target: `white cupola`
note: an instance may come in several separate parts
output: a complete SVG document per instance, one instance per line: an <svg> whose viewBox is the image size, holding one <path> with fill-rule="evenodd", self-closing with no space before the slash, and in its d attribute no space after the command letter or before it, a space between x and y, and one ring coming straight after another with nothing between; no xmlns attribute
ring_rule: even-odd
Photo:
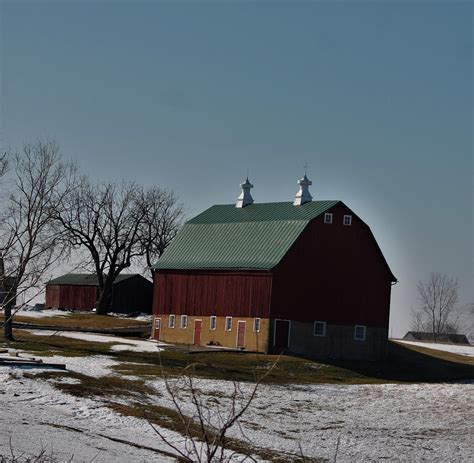
<svg viewBox="0 0 474 463"><path fill-rule="evenodd" d="M297 184L299 185L299 189L295 196L294 200L293 205L298 206L312 201L312 197L309 191L309 187L313 183L307 178L306 171L302 179L298 180Z"/></svg>
<svg viewBox="0 0 474 463"><path fill-rule="evenodd" d="M247 176L245 182L241 183L240 186L242 190L237 200L236 205L237 208L242 208L248 205L250 205L254 202L252 197L250 193L250 189L254 187L253 186L249 181Z"/></svg>

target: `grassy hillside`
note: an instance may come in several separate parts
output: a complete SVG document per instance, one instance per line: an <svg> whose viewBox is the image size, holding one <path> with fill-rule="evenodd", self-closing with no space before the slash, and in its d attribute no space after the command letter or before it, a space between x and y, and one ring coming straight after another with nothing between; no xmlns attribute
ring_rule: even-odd
<svg viewBox="0 0 474 463"><path fill-rule="evenodd" d="M182 369L189 365L195 375L200 377L244 381L252 381L277 360L277 356L252 354L243 352L224 352L220 351L193 353L180 350L166 349L159 354L153 352L109 351L114 342L106 343L94 342L58 336L37 336L25 331L16 330L17 341L7 346L27 351L35 355L49 356L51 355L76 356L106 355L118 361L114 368L118 373L145 378L160 376L163 370L166 374L179 374ZM416 346L407 346L394 342L390 342L388 360L383 362L341 361L318 361L290 356L281 356L278 360L277 366L266 379L267 382L280 384L299 383L307 384L314 383L360 384L393 382L412 382L462 380L474 379L474 359L459 355L435 351Z"/></svg>
<svg viewBox="0 0 474 463"><path fill-rule="evenodd" d="M14 315L14 322L53 326L59 328L66 327L82 329L93 328L113 328L139 326L149 324L149 322L111 316L96 315L95 313L85 312L64 312L64 316L55 316L29 317L26 315ZM3 323L4 319L3 313L1 315L0 322Z"/></svg>

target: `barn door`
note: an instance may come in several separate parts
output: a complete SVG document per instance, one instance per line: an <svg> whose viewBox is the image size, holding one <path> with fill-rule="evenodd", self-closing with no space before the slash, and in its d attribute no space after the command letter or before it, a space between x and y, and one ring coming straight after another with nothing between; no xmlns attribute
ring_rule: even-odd
<svg viewBox="0 0 474 463"><path fill-rule="evenodd" d="M154 322L155 323L154 330L154 339L156 340L160 340L161 323L161 319L160 318L156 318Z"/></svg>
<svg viewBox="0 0 474 463"><path fill-rule="evenodd" d="M245 332L246 322L244 321L238 321L237 330L237 347L240 348L244 348L245 346Z"/></svg>
<svg viewBox="0 0 474 463"><path fill-rule="evenodd" d="M274 337L274 347L277 348L287 349L289 347L289 343L290 321L288 320L275 320Z"/></svg>
<svg viewBox="0 0 474 463"><path fill-rule="evenodd" d="M201 334L202 324L202 320L194 320L194 340L193 344L197 346L200 346L201 344Z"/></svg>

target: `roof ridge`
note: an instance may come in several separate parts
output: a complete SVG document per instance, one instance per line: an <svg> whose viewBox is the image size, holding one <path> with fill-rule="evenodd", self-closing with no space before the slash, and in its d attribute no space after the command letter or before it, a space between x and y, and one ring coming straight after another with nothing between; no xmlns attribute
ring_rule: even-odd
<svg viewBox="0 0 474 463"><path fill-rule="evenodd" d="M294 206L292 202L266 203L255 203L242 208L236 208L234 204L212 206L187 222L153 268L160 269L197 269L201 268L252 269L268 270L276 266L306 227L308 223L340 202L338 199L304 203L306 204Z"/></svg>

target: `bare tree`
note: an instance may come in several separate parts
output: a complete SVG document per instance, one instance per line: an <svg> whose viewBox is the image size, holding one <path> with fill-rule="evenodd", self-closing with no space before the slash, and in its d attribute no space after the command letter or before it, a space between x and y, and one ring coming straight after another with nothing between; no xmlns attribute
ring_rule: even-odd
<svg viewBox="0 0 474 463"><path fill-rule="evenodd" d="M173 408L177 413L180 431L184 437L184 445L176 445L156 426L149 422L156 433L164 443L174 450L181 459L190 462L218 462L231 461L236 454L228 449L228 433L231 428L238 427L241 435L247 440L240 423L241 418L247 411L253 402L262 383L277 365L279 361L279 356L274 362L267 364L264 372L255 375L255 381L244 386L240 382L233 381L229 397L220 404L213 400L206 399L206 395L199 387L199 383L194 379L192 371L195 365L191 364L184 368L179 376L172 379L166 376L162 369L162 375L166 392ZM256 460L250 455L246 455L245 459Z"/></svg>
<svg viewBox="0 0 474 463"><path fill-rule="evenodd" d="M159 245L166 247L173 235L173 220L177 223L181 209L172 207L176 201L173 195L167 195L157 188L147 191L134 182L123 182L119 184L111 182L94 185L87 179L83 178L80 187L64 199L57 211L56 218L60 228L65 231L65 239L68 245L78 249L85 249L88 256L86 264L93 267L98 279L99 291L96 307L98 314L105 314L110 310L112 285L120 273L145 257L149 260L156 253ZM160 204L156 205L155 200L161 200Z"/></svg>
<svg viewBox="0 0 474 463"><path fill-rule="evenodd" d="M0 222L1 266L4 315L4 337L8 340L13 340L12 325L12 310L18 295L42 287L43 279L63 255L63 249L60 245L58 232L53 228L53 217L57 204L74 189L76 168L73 164L62 162L58 146L53 142L38 141L34 144L26 144L21 153L9 153L12 163L12 177L7 187L6 200L2 202Z"/></svg>
<svg viewBox="0 0 474 463"><path fill-rule="evenodd" d="M458 292L458 281L456 277L450 276L434 271L426 282L419 281L417 287L419 299L421 303L419 308L412 313L412 325L415 330L427 332L432 334L435 341L443 334L457 332L459 319Z"/></svg>

